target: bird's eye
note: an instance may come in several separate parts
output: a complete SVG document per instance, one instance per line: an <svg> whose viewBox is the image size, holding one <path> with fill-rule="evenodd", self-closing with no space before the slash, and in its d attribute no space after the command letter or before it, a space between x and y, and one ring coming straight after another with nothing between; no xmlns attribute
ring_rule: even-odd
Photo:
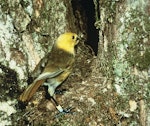
<svg viewBox="0 0 150 126"><path fill-rule="evenodd" d="M72 36L72 39L75 39L75 36Z"/></svg>

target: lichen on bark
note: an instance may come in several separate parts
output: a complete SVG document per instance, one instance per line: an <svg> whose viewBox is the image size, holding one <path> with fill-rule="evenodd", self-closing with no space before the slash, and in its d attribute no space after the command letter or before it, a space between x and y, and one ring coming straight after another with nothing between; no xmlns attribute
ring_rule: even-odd
<svg viewBox="0 0 150 126"><path fill-rule="evenodd" d="M143 116L147 116L150 110L148 109L150 104L148 103L149 97L149 71L150 67L149 52L150 49L148 45L150 40L149 35L150 28L149 25L149 10L148 12L149 5L149 1L145 0L145 1L138 0L138 1L127 0L125 1L116 1L112 2L104 1L99 2L99 9L100 17L97 18L97 22L95 23L96 27L100 29L99 34L100 38L99 47L99 51L98 55L97 66L102 73L109 79L113 79L112 84L115 90L119 95L120 99L119 103L121 104L116 105L116 110L119 114L123 110L128 109L127 106L130 103L126 102L130 100L134 100L137 102L141 99L147 102L143 103L146 104L146 109L149 111ZM138 119L135 120L131 120L130 124L134 124L139 125ZM146 119L139 123L141 124L146 123ZM142 116L138 113L140 117ZM98 1L94 2L97 3Z"/></svg>

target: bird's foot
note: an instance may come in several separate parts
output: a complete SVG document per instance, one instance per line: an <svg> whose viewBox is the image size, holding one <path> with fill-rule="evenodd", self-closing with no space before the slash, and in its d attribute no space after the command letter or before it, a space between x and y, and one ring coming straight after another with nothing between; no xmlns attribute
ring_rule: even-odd
<svg viewBox="0 0 150 126"><path fill-rule="evenodd" d="M55 94L62 95L68 90L64 89L56 89L55 92Z"/></svg>
<svg viewBox="0 0 150 126"><path fill-rule="evenodd" d="M60 106L57 106L57 108L59 112L60 113L58 113L54 116L57 118L66 114L73 114L76 113L72 110L75 108L69 107L66 109L62 109L62 107ZM61 109L58 108L60 107Z"/></svg>

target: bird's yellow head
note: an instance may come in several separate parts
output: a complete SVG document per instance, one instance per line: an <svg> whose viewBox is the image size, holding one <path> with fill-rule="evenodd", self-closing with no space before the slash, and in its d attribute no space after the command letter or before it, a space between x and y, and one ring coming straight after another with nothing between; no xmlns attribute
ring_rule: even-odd
<svg viewBox="0 0 150 126"><path fill-rule="evenodd" d="M78 42L78 38L77 34L69 32L66 33L62 34L61 34L58 38L55 44L56 44L56 47L68 52L74 54L74 48L76 44L77 46Z"/></svg>

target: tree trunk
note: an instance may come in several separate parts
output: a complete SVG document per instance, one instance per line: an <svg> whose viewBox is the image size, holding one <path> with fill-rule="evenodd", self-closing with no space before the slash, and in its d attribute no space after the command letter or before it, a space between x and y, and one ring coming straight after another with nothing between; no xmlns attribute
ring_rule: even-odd
<svg viewBox="0 0 150 126"><path fill-rule="evenodd" d="M1 103L0 108L2 117L0 117L0 125L12 125L12 122L14 123L13 125L17 125L18 123L17 121L10 121L10 115L18 111L14 106L17 102L18 97L28 84L28 79L31 73L34 69L42 57L43 58L51 49L53 43L59 35L65 32L69 31L73 32L77 32L77 29L75 25L75 20L72 8L71 1L61 0L23 0L19 0L5 1L1 0L0 3L0 45L0 65L1 77L0 75L1 81L0 85L1 91L0 93L1 97ZM17 118L19 117L14 117Z"/></svg>
<svg viewBox="0 0 150 126"><path fill-rule="evenodd" d="M97 60L97 70L102 73L102 75L106 77L107 81L111 80L111 90L107 90L106 94L110 97L105 99L107 104L111 105L113 101L109 101L111 97L114 100L113 106L107 108L112 118L113 123L118 123L122 125L137 125L146 126L150 125L149 116L150 118L149 90L150 80L149 82L150 72L150 35L149 19L150 13L150 3L148 0L140 1L141 0L134 1L130 0L110 2L106 1L97 1L95 0L95 4L97 8L97 13L101 13L99 17L97 15L96 27L100 29L99 32L99 46ZM93 77L97 72L93 71ZM104 122L111 125L112 122ZM110 83L106 83L107 88L110 84ZM115 96L111 93L112 89Z"/></svg>

